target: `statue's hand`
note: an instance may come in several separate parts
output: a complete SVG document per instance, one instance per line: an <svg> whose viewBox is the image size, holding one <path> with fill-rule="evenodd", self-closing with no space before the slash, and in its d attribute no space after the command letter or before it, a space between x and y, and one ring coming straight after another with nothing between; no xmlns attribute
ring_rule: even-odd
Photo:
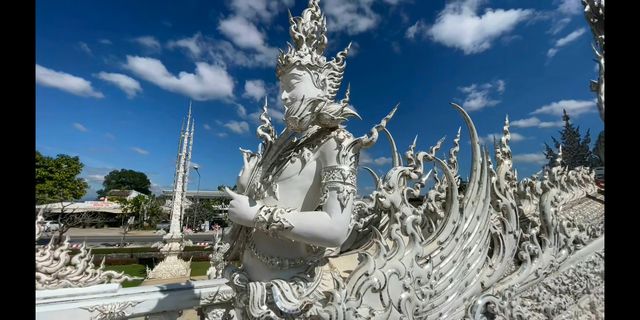
<svg viewBox="0 0 640 320"><path fill-rule="evenodd" d="M254 219L259 210L263 205L261 203L247 197L247 196L235 193L228 188L225 188L225 191L231 196L232 200L228 209L228 215L229 219L235 223L251 227L255 226L254 225Z"/></svg>
<svg viewBox="0 0 640 320"><path fill-rule="evenodd" d="M258 156L250 151L241 149L243 157L243 168L238 177L237 182L237 187L240 192L244 192L249 183L249 180L254 168L258 161Z"/></svg>

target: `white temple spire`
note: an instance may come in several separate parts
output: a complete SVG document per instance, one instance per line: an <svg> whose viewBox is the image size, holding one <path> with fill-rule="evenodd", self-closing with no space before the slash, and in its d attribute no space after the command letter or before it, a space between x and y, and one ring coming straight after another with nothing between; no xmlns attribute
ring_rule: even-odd
<svg viewBox="0 0 640 320"><path fill-rule="evenodd" d="M171 207L171 220L169 233L164 236L165 244L160 251L165 254L166 258L152 270L148 272L148 279L165 279L187 277L190 275L190 262L186 262L178 258L184 247L182 229L182 219L184 211L184 203L186 196L187 187L193 141L195 123L192 117L191 101L190 100L186 126L183 119L176 163L176 169L173 193L173 199Z"/></svg>

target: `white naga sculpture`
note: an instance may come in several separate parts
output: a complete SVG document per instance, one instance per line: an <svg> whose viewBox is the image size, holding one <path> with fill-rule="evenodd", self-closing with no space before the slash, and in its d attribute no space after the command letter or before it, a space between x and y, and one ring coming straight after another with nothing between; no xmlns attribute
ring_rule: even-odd
<svg viewBox="0 0 640 320"><path fill-rule="evenodd" d="M553 273L574 253L603 235L601 219L603 207L594 207L593 216L565 216L563 206L569 207L596 192L592 172L584 168L568 171L561 164L547 169L541 180L525 180L519 183L513 170L508 119L501 140L495 147L496 170L492 165L488 152L482 148L472 121L462 108L453 104L466 123L471 141L472 161L470 177L465 191L461 193L457 161L460 131L446 160L437 157L442 140L427 152L415 150L416 140L410 146L404 163L386 126L396 108L366 135L356 138L343 126L348 117L358 116L349 104L349 88L340 102L334 100L342 81L348 47L329 62L323 55L327 45L326 20L315 0L311 0L301 17L289 17L293 45L278 57L276 73L280 81L286 127L278 136L268 117L266 100L257 132L262 141L257 154L243 149L244 166L239 176L237 193L227 189L232 198L228 213L234 224L230 233L230 248L225 257L225 275L235 292L234 310L225 314L242 319L496 319L538 318L534 312L509 303L512 296L521 294ZM377 142L379 132L384 132L391 143L393 166L381 179L371 170L376 189L370 196L356 198L356 174L359 152ZM356 252L358 258L352 269L339 269L330 261ZM421 190L432 176L437 182L418 205L409 201L420 196ZM424 165L430 162L440 171L424 172ZM543 313L548 317L554 317L557 308ZM597 270L591 266L578 270ZM536 291L527 297L542 295Z"/></svg>
<svg viewBox="0 0 640 320"><path fill-rule="evenodd" d="M71 250L68 235L62 245L55 245L56 241L53 235L48 245L44 246L36 246L35 266L36 266L35 280L36 290L66 288L86 287L106 283L121 283L125 281L137 280L142 278L136 277L130 277L122 272L118 273L114 271L104 270L105 258L97 269L94 264L91 249L87 249L85 242L79 249L79 253L73 255ZM36 241L41 238L44 232L44 225L43 208L39 212L36 218Z"/></svg>

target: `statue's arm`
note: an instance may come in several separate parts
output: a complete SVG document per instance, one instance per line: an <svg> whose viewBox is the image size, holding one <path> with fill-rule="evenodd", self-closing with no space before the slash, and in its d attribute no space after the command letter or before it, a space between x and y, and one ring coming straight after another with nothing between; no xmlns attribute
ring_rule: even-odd
<svg viewBox="0 0 640 320"><path fill-rule="evenodd" d="M348 237L354 194L346 195L342 202L339 199L339 190L330 190L321 211L284 211L281 217L287 220L289 226L281 229L279 234L292 240L299 241L314 245L326 247L339 247Z"/></svg>
<svg viewBox="0 0 640 320"><path fill-rule="evenodd" d="M227 191L233 199L229 209L229 217L234 223L254 228L294 240L325 247L336 247L341 245L346 239L348 235L354 196L355 192L341 191L337 188L330 188L326 193L326 200L319 211L298 211L276 205L272 206L266 205L249 200L246 196L237 194L229 189Z"/></svg>

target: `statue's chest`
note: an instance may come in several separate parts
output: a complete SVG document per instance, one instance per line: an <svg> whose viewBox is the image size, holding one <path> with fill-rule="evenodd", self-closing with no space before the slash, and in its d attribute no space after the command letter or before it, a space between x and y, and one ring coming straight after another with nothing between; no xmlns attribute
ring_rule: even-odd
<svg viewBox="0 0 640 320"><path fill-rule="evenodd" d="M255 198L266 200L270 198L277 200L281 204L287 205L291 207L300 207L304 201L308 193L320 188L319 179L319 173L322 167L321 163L318 159L318 149L311 150L304 148L280 158L275 163L269 164L263 164L259 169L260 183L255 186Z"/></svg>
<svg viewBox="0 0 640 320"><path fill-rule="evenodd" d="M279 202L286 206L295 207L301 207L304 201L309 193L316 193L315 190L320 188L319 181L319 176L318 172L322 169L320 163L315 159L311 159L306 162L295 160L289 165L285 167L281 174L273 184L277 185Z"/></svg>

